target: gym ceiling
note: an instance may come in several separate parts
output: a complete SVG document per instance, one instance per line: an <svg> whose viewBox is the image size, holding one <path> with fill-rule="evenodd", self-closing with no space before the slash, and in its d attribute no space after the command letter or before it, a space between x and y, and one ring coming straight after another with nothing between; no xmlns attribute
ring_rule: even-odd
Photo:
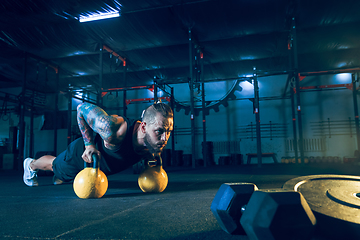
<svg viewBox="0 0 360 240"><path fill-rule="evenodd" d="M360 1L356 0L203 0L31 0L22 1L0 0L0 89L24 86L28 89L49 93L67 90L69 86L73 89L85 89L92 90L149 85L153 84L155 78L159 84L189 83L190 45L194 56L191 64L197 65L201 51L203 55L203 78L205 82L238 80L253 75L253 67L257 68L258 76L289 74L295 70L291 63L290 50L296 48L299 72L303 74L321 73L352 72L358 71L360 64ZM111 19L82 23L78 21L79 15L86 15L97 11L104 12L112 9L120 10L120 17ZM99 53L103 46L102 61ZM126 76L124 72L124 59L126 63ZM295 27L296 35L290 30ZM102 82L99 82L101 70ZM191 33L191 46L189 39Z"/></svg>

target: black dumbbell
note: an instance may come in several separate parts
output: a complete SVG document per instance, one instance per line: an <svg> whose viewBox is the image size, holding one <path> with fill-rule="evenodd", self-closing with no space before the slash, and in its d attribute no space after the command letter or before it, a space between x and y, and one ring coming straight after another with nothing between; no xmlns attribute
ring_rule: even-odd
<svg viewBox="0 0 360 240"><path fill-rule="evenodd" d="M220 187L211 205L211 209L221 228L226 232L230 234L237 235L244 235L245 233L239 222L241 215L241 208L248 203L249 200L254 191L258 189L256 185L252 183L223 183Z"/></svg>
<svg viewBox="0 0 360 240"><path fill-rule="evenodd" d="M274 239L309 239L312 235L316 221L315 217L305 199L299 192L291 191L285 191L280 189L272 190L258 190L255 184L247 183L227 183L221 185L211 205L211 210L222 229L231 234L247 235L251 240ZM252 188L253 190L249 197Z"/></svg>

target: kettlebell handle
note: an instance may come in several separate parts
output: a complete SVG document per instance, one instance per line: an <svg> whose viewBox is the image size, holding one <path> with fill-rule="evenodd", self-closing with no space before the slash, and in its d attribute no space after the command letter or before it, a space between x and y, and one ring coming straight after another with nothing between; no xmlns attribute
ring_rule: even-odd
<svg viewBox="0 0 360 240"><path fill-rule="evenodd" d="M99 158L97 154L92 154L93 166L93 168L98 168L99 162ZM88 163L84 161L84 168L86 168L90 166L91 164Z"/></svg>
<svg viewBox="0 0 360 240"><path fill-rule="evenodd" d="M157 166L163 166L162 158L160 154L158 157L158 161Z"/></svg>
<svg viewBox="0 0 360 240"><path fill-rule="evenodd" d="M161 155L156 156L154 158L156 159L147 161L147 166L149 167L158 166L162 166L162 160Z"/></svg>

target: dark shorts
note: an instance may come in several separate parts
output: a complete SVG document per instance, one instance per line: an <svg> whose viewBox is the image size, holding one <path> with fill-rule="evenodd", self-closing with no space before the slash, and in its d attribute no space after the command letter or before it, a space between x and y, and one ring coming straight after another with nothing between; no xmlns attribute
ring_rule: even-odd
<svg viewBox="0 0 360 240"><path fill-rule="evenodd" d="M79 171L80 172L84 167L84 160L82 159L82 155L85 149L83 138L79 138L74 141L70 143L66 150L58 155L53 162L53 171L56 177L63 181L68 182L73 180ZM101 158L99 162L100 169L108 176L122 171L130 167L134 164L142 159L142 157L130 151L124 159L121 155L114 155L109 154L109 150L104 149L101 138L95 138L96 145L98 149L101 153Z"/></svg>
<svg viewBox="0 0 360 240"><path fill-rule="evenodd" d="M53 164L53 171L56 177L63 181L67 182L73 180L79 171L81 171L84 167L84 160L82 159L82 155L85 149L84 143L82 137L74 141L68 146L66 150L61 153L54 159Z"/></svg>

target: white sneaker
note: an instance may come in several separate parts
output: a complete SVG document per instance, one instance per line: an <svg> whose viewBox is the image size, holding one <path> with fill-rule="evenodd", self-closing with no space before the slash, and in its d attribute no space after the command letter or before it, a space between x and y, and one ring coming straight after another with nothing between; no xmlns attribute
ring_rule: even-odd
<svg viewBox="0 0 360 240"><path fill-rule="evenodd" d="M54 175L53 178L53 184L55 185L59 185L63 183L63 181L58 178Z"/></svg>
<svg viewBox="0 0 360 240"><path fill-rule="evenodd" d="M37 177L37 171L35 171L30 168L30 163L35 159L30 158L26 158L23 163L24 171L23 179L24 183L28 186L38 186Z"/></svg>

